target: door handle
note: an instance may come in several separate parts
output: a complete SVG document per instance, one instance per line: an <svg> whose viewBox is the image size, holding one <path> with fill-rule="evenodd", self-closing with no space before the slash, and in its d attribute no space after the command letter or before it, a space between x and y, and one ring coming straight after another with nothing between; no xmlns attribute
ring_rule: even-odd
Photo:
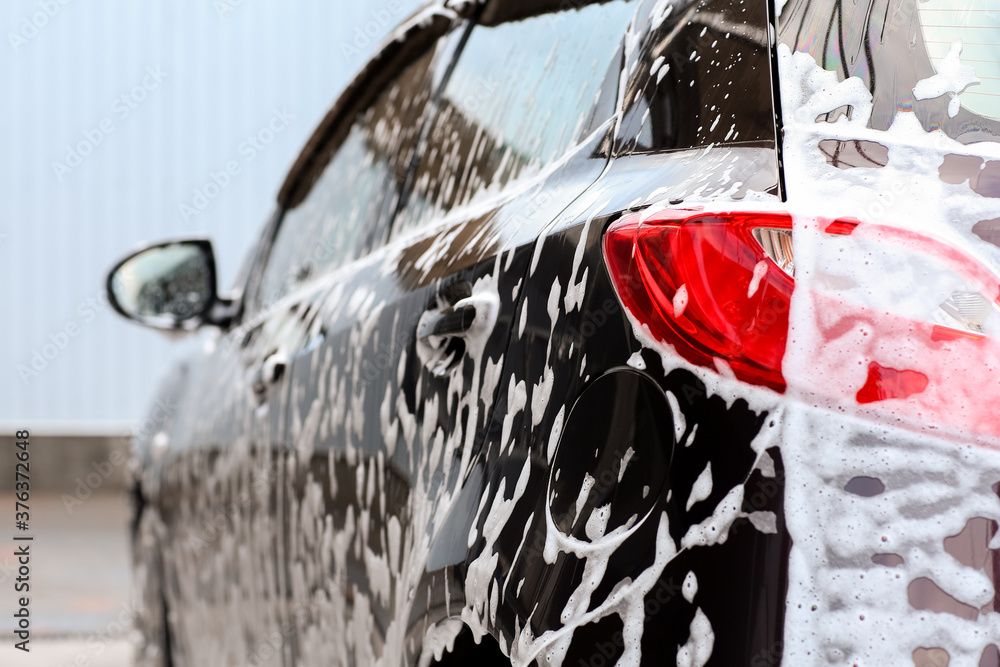
<svg viewBox="0 0 1000 667"><path fill-rule="evenodd" d="M479 355L496 322L499 305L498 295L492 291L482 290L458 300L454 303L425 311L418 322L416 332L418 356L434 376L443 377L459 365L463 357L469 354Z"/></svg>
<svg viewBox="0 0 1000 667"><path fill-rule="evenodd" d="M279 351L268 356L256 370L252 376L251 384L254 393L260 400L265 396L269 388L282 378L287 367L287 358L285 354Z"/></svg>
<svg viewBox="0 0 1000 667"><path fill-rule="evenodd" d="M471 330L476 319L476 304L463 300L453 306L440 310L430 310L425 312L418 323L417 332L418 339L425 341L432 336L445 337L462 337Z"/></svg>

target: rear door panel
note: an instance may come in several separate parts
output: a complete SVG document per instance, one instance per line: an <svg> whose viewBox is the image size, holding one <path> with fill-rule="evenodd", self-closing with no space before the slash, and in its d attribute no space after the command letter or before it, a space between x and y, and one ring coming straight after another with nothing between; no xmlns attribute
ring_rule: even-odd
<svg viewBox="0 0 1000 667"><path fill-rule="evenodd" d="M389 244L321 279L307 298L313 316L309 344L292 358L288 441L293 444L287 555L292 583L291 606L304 612L296 616L296 641L303 663L332 655L342 662L366 664L383 655L389 661L415 661L423 648L424 633L440 620L464 617L465 582L461 572L469 551L470 507L478 506L482 497L469 498L482 474L481 444L493 433L506 433L512 423L507 414L524 409L517 396L498 391L510 337L530 324L516 317L539 234L599 176L607 163L613 106L620 63L619 39L633 9L627 1L591 8L589 25L612 37L575 80L564 67L558 81L568 81L561 104L573 112L548 149L530 140L550 127L537 118L519 131L489 125L541 84L509 71L505 80L493 79L489 68L503 63L491 49L492 27L474 28L470 38L443 93L412 179L413 189L396 219ZM422 316L468 295L495 308L488 327L462 340L453 357L435 355L415 334ZM505 43L536 69L556 52L561 16L536 18L534 29L546 39L528 47ZM616 15L618 24L595 22L597 15ZM468 53L474 62L466 71L460 63ZM570 62L577 58L572 49L559 57Z"/></svg>
<svg viewBox="0 0 1000 667"><path fill-rule="evenodd" d="M486 497L473 522L474 545L467 563L466 591L482 629L502 638L518 661L537 659L540 664L682 664L743 664L780 655L789 543L782 512L782 465L767 407L741 398L738 386L722 394L708 375L675 357L645 349L650 337L632 326L617 297L602 259L604 229L624 212L708 201L738 202L745 197L777 201L778 167L770 105L765 3L703 2L639 5L634 49L627 50L615 157L602 175L543 235L526 278L519 316L530 324L510 341L499 394L518 397L520 407L483 448ZM738 36L724 45L743 54L716 53L729 31Z"/></svg>
<svg viewBox="0 0 1000 667"><path fill-rule="evenodd" d="M471 501L462 494L489 431L502 431L508 397L497 392L509 339L522 323L515 319L524 278L533 259L534 237L601 172L606 158L590 159L591 142L570 172L552 175L496 207L406 235L329 277L310 299L318 308L313 328L321 334L318 343L292 360L289 431L296 471L291 503L288 557L295 582L292 598L298 605L319 595L331 601L299 617L299 644L320 640L320 628L337 628L322 641L331 641L353 625L365 624L367 641L345 648L356 657L403 654L420 645L427 624L462 613L463 584L453 568L464 563L468 547L468 523L456 531L441 531L453 509ZM473 297L492 297L497 306L494 324L482 336L469 339L454 368L442 377L432 373L416 332L421 315L440 306L462 284L471 290ZM603 141L606 131L595 135L594 142Z"/></svg>
<svg viewBox="0 0 1000 667"><path fill-rule="evenodd" d="M509 509L491 496L474 524L481 535L499 521L492 537L480 539L472 551L467 582L479 597L491 631L514 640L522 658L553 652L566 665L589 660L604 647L607 659L638 657L625 648L640 645L643 664L672 664L694 630L692 624L699 613L711 621L717 664L739 664L780 641L785 586L782 569L788 546L781 508L781 458L776 449L760 452L768 437L767 412L720 396L682 362L643 349L646 338L633 330L608 278L602 255L602 232L637 193L612 175L618 163L544 235L536 268L526 278L522 318L535 324L511 340L500 386L501 393L525 394L510 422L483 447L490 492L503 485ZM722 538L682 545L735 501L735 511L773 513L775 524L760 532L745 518L736 520ZM694 483L709 468L712 481L710 491L690 506ZM642 370L640 392L608 386ZM609 514L606 539L592 532L606 510ZM683 595L683 582L697 581L697 597L690 600ZM613 195L604 188L605 181L622 184Z"/></svg>

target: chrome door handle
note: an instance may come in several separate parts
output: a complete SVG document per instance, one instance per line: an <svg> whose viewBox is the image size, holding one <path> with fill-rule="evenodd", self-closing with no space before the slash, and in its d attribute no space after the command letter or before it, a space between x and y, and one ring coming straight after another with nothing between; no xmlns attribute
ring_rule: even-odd
<svg viewBox="0 0 1000 667"><path fill-rule="evenodd" d="M418 339L425 341L432 336L447 337L461 337L468 333L472 328L476 318L476 307L474 303L460 302L454 306L441 310L430 310L425 312L418 323L417 332Z"/></svg>
<svg viewBox="0 0 1000 667"><path fill-rule="evenodd" d="M484 290L460 299L453 304L425 311L418 322L416 332L418 356L434 376L443 377L459 366L462 358L469 354L480 355L496 321L499 308L499 299L495 293Z"/></svg>
<svg viewBox="0 0 1000 667"><path fill-rule="evenodd" d="M275 352L267 357L257 369L252 376L252 388L255 395L261 398L267 393L268 389L282 378L287 367L287 358L285 354L281 352Z"/></svg>

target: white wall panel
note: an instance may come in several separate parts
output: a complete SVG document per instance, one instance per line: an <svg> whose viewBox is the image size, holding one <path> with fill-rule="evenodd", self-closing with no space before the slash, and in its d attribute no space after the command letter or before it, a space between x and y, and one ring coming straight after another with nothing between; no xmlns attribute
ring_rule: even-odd
<svg viewBox="0 0 1000 667"><path fill-rule="evenodd" d="M0 45L0 258L0 425L24 424L66 431L120 428L141 418L156 379L180 349L157 333L131 325L93 302L101 295L104 272L120 256L141 242L196 232L207 233L216 244L223 286L229 285L242 258L270 211L286 170L337 94L395 25L423 3L413 0L353 2L246 0L221 14L228 0L150 1L9 0L0 5L0 23L7 43ZM185 221L178 209L231 159L239 162L242 170L199 215ZM292 113L296 118L252 159L239 148L247 136L264 128L275 109ZM61 179L52 164L66 161L67 148L85 140L106 118L115 129ZM75 323L79 332L37 374L22 380L18 367L32 369L32 358ZM138 91L150 68L166 75L152 90ZM374 37L352 54L356 39L366 27ZM134 90L136 99L129 109L120 99ZM32 19L40 28L25 29Z"/></svg>

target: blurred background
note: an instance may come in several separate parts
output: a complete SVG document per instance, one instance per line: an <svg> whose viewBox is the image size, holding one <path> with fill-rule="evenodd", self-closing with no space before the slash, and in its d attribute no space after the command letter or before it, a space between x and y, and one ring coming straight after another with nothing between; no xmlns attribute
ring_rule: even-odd
<svg viewBox="0 0 1000 667"><path fill-rule="evenodd" d="M0 220L0 307L7 324L0 328L0 457L0 505L13 524L13 433L20 428L31 431L33 560L32 565L32 654L13 652L14 547L10 537L0 540L0 664L129 664L127 504L122 489L129 435L140 427L158 377L195 337L178 342L126 322L111 311L104 296L104 273L120 258L141 243L194 233L210 237L215 246L222 290L230 287L243 259L271 211L286 170L338 94L399 23L424 3L416 0L302 0L293 3L264 0L131 1L7 0L0 8L5 45L0 46L0 146L0 201L7 212Z"/></svg>

